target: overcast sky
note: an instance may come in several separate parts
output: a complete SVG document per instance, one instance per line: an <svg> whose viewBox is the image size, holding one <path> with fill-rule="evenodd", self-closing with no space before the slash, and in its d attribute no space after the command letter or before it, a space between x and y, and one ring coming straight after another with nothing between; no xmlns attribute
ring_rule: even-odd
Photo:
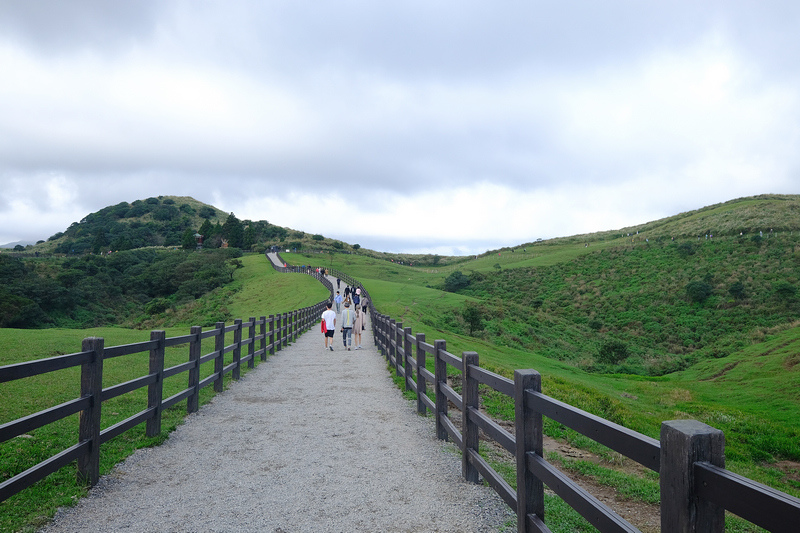
<svg viewBox="0 0 800 533"><path fill-rule="evenodd" d="M162 195L190 196L246 219L260 220L384 251L468 254L544 238L621 228L736 198L767 193L800 193L800 8L797 1L499 1L214 1L0 0L0 243L43 240L102 207Z"/></svg>

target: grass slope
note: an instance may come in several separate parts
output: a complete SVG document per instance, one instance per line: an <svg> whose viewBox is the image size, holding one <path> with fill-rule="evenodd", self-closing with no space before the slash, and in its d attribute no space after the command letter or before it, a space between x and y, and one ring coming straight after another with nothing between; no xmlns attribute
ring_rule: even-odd
<svg viewBox="0 0 800 533"><path fill-rule="evenodd" d="M165 313L160 322L180 323L179 317L188 319L184 323L165 328L168 338L187 334L189 325L211 325L221 315L246 319L250 316L267 316L314 304L326 298L329 293L315 279L300 275L279 275L270 267L262 254L242 258L244 267L236 272L232 286L216 293L187 312ZM95 328L80 330L55 329L37 330L0 329L0 365L79 352L83 338L95 336L104 338L106 347L150 340L148 331L120 328ZM47 523L59 506L72 505L86 492L77 482L74 467L68 466L0 504L0 531L30 531ZM80 396L80 368L73 368L21 380L0 384L0 425L54 406ZM77 442L78 417L74 416L0 444L0 480L7 479ZM164 412L162 436L150 439L144 436L144 423L107 443L101 448L101 472L105 473L138 448L159 444L183 420L186 403L182 402ZM107 360L104 364L104 388L147 374L149 355L145 353ZM147 407L146 388L105 402L100 427L108 428ZM184 363L188 357L188 344L166 349L166 366ZM165 380L163 395L167 397L183 390L188 376L184 373ZM214 350L213 339L205 339L201 353L206 354ZM201 379L213 372L213 364L207 362L201 369ZM214 394L208 386L201 392L201 402L207 402ZM211 313L213 318L195 321L201 311ZM227 354L225 364L232 362L232 354ZM233 341L232 334L228 334L226 345Z"/></svg>

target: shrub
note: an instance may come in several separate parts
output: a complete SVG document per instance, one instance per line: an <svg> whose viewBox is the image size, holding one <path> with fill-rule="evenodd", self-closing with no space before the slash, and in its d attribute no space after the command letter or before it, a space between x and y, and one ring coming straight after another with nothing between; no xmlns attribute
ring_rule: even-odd
<svg viewBox="0 0 800 533"><path fill-rule="evenodd" d="M708 282L700 280L692 280L686 287L686 294L691 301L697 303L702 303L712 295L713 291L713 287Z"/></svg>
<svg viewBox="0 0 800 533"><path fill-rule="evenodd" d="M677 246L678 253L682 256L686 257L695 254L696 250L695 245L690 242L683 242Z"/></svg>
<svg viewBox="0 0 800 533"><path fill-rule="evenodd" d="M312 234L312 239L316 241L320 241L324 240L324 237L322 235L318 234L314 234L313 236Z"/></svg>
<svg viewBox="0 0 800 533"><path fill-rule="evenodd" d="M729 286L728 292L737 300L741 300L745 298L745 292L743 283L740 281L736 281Z"/></svg>
<svg viewBox="0 0 800 533"><path fill-rule="evenodd" d="M776 297L783 301L788 301L794 299L797 293L797 288L793 285L787 282L783 281L776 284L774 290Z"/></svg>
<svg viewBox="0 0 800 533"><path fill-rule="evenodd" d="M470 282L469 278L460 271L455 271L446 277L444 284L444 289L449 292L456 292L467 287Z"/></svg>
<svg viewBox="0 0 800 533"><path fill-rule="evenodd" d="M627 346L623 343L619 341L607 341L602 344L596 358L599 363L608 364L615 364L627 358L629 354Z"/></svg>

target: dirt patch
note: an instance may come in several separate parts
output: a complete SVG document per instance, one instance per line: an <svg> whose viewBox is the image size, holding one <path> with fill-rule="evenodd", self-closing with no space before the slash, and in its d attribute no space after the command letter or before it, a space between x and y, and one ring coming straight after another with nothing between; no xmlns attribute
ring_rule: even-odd
<svg viewBox="0 0 800 533"><path fill-rule="evenodd" d="M784 475L786 481L791 481L800 483L800 462L784 460L785 461L780 461L775 464L775 468L781 471Z"/></svg>
<svg viewBox="0 0 800 533"><path fill-rule="evenodd" d="M709 381L716 380L721 377L722 377L728 372L737 366L740 363L738 362L731 363L725 366L722 370L708 378L701 379L700 381Z"/></svg>
<svg viewBox="0 0 800 533"><path fill-rule="evenodd" d="M784 362L784 368L787 370L793 370L796 365L800 364L800 353L795 353L786 358Z"/></svg>

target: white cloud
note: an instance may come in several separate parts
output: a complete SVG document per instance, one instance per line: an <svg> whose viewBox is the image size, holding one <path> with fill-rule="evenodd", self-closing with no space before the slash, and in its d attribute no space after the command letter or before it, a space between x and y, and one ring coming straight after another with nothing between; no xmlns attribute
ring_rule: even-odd
<svg viewBox="0 0 800 533"><path fill-rule="evenodd" d="M798 192L799 71L789 62L772 60L776 50L800 50L798 33L769 9L733 5L707 6L686 2L631 11L626 3L537 6L518 2L498 8L464 3L383 5L354 2L343 8L292 4L155 2L126 25L130 9L101 7L85 0L66 19L80 22L80 32L57 27L53 18L23 7L0 6L0 70L5 74L0 83L0 217L7 240L49 236L93 211L121 202L168 194L189 195L244 218L259 219L333 237L383 240L410 249L475 251L545 237L611 229L750 194ZM42 185L18 186L44 177L61 176L51 194ZM70 207L46 203L47 196L71 194Z"/></svg>

